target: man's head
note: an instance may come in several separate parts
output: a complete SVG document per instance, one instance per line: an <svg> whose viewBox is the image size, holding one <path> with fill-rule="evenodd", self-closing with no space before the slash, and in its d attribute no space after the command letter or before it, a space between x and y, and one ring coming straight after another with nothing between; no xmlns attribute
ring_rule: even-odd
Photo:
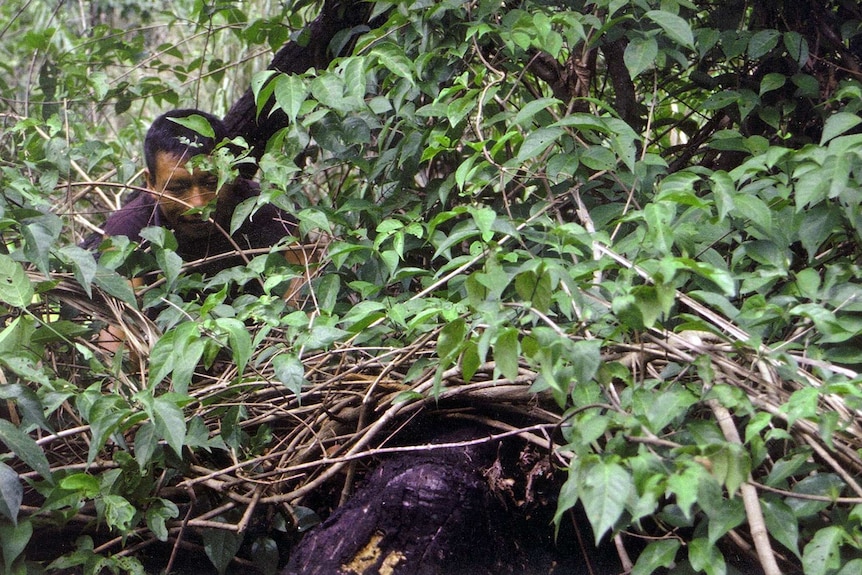
<svg viewBox="0 0 862 575"><path fill-rule="evenodd" d="M210 114L194 109L184 109L167 112L155 120L147 133L144 146L145 158L147 166L147 185L159 203L161 210L169 225L184 236L193 238L206 237L213 227L198 214L186 214L190 208L202 208L215 199L218 191L218 175L198 169L189 171L187 164L190 159L200 154L209 155L226 136L227 132L222 121ZM205 136L173 120L188 118L195 115L204 118L210 125L214 133L214 137Z"/></svg>

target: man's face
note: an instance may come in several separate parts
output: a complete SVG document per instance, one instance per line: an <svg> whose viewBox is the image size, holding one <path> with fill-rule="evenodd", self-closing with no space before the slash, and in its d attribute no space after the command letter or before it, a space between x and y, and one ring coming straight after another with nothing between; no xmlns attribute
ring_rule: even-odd
<svg viewBox="0 0 862 575"><path fill-rule="evenodd" d="M166 152L159 152L156 156L156 171L147 175L148 186L158 202L168 225L181 235L191 238L207 237L213 230L213 223L207 219L203 218L201 213L186 213L193 208L203 208L216 199L219 193L217 174L195 168L191 173L186 168L187 158L181 158ZM220 191L225 194L225 188Z"/></svg>

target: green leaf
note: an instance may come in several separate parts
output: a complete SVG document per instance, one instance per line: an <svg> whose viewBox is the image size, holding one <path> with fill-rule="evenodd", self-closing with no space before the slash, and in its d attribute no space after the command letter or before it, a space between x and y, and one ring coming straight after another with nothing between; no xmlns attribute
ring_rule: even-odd
<svg viewBox="0 0 862 575"><path fill-rule="evenodd" d="M165 499L158 499L147 509L146 516L147 525L151 532L156 536L159 541L165 542L168 538L168 531L166 523L170 519L176 519L179 515L179 509L172 501Z"/></svg>
<svg viewBox="0 0 862 575"><path fill-rule="evenodd" d="M703 571L708 575L726 575L727 569L725 560L720 550L714 545L704 538L697 538L689 543L689 560L693 568L697 571Z"/></svg>
<svg viewBox="0 0 862 575"><path fill-rule="evenodd" d="M30 424L37 425L41 428L53 433L53 431L46 418L42 403L37 395L33 390L26 386L21 384L6 384L0 386L0 399L15 401L17 407L23 416L25 424ZM9 326L18 325L19 320L22 320L28 316L19 316ZM18 350L29 343L20 342ZM4 353L0 350L0 354Z"/></svg>
<svg viewBox="0 0 862 575"><path fill-rule="evenodd" d="M461 357L461 364L462 376L464 379L465 383L469 383L481 364L481 359L478 352L478 345L471 339L466 341Z"/></svg>
<svg viewBox="0 0 862 575"><path fill-rule="evenodd" d="M251 553L255 567L264 575L273 575L278 572L279 552L277 544L272 538L266 537L258 537L252 544Z"/></svg>
<svg viewBox="0 0 862 575"><path fill-rule="evenodd" d="M748 478L751 470L751 462L750 455L741 445L726 443L708 451L708 456L711 462L713 475L724 485L732 496Z"/></svg>
<svg viewBox="0 0 862 575"><path fill-rule="evenodd" d="M205 553L212 563L216 568L219 575L224 575L230 563L241 546L243 539L243 535L232 530L224 529L205 529L202 533ZM223 523L226 522L220 518L216 518L215 521Z"/></svg>
<svg viewBox="0 0 862 575"><path fill-rule="evenodd" d="M7 518L15 525L17 525L17 518L20 507L23 500L23 487L17 473L11 467L0 461L0 514Z"/></svg>
<svg viewBox="0 0 862 575"><path fill-rule="evenodd" d="M236 364L237 373L242 374L251 355L252 349L252 341L251 336L244 323L237 319L233 318L226 318L222 317L215 320L216 325L222 330L227 333L228 340L233 356L233 360Z"/></svg>
<svg viewBox="0 0 862 575"><path fill-rule="evenodd" d="M135 293L128 279L124 277L112 270L99 266L94 279L94 284L110 295L119 299L130 306L134 309L138 309Z"/></svg>
<svg viewBox="0 0 862 575"><path fill-rule="evenodd" d="M676 419L686 414L689 407L697 403L698 399L695 395L687 390L680 388L672 388L656 394L651 394L652 400L648 406L646 414L647 419L653 432L659 433L672 422Z"/></svg>
<svg viewBox="0 0 862 575"><path fill-rule="evenodd" d="M707 471L702 465L692 462L688 462L683 471L672 475L667 480L668 488L675 496L677 505L688 520L692 518L692 508L698 499L698 486L710 481L715 482L715 479L709 476Z"/></svg>
<svg viewBox="0 0 862 575"><path fill-rule="evenodd" d="M551 278L549 274L544 270L541 269L537 271L529 270L516 275L514 284L516 292L521 299L525 302L529 302L532 306L540 312L545 313L549 311L552 297Z"/></svg>
<svg viewBox="0 0 862 575"><path fill-rule="evenodd" d="M776 30L769 29L759 31L754 34L749 41L748 52L748 56L752 59L757 59L764 56L776 47L782 34Z"/></svg>
<svg viewBox="0 0 862 575"><path fill-rule="evenodd" d="M660 26L669 37L678 43L690 49L694 49L694 38L691 28L686 20L672 13L660 10L651 10L645 13L645 16Z"/></svg>
<svg viewBox="0 0 862 575"><path fill-rule="evenodd" d="M30 280L27 276L20 264L7 255L0 253L0 300L8 304L16 307L23 308L30 304L34 294L34 290Z"/></svg>
<svg viewBox="0 0 862 575"><path fill-rule="evenodd" d="M277 105L281 108L288 117L291 123L295 123L298 115L303 104L308 96L309 92L306 82L299 76L292 74L282 74L276 79L274 92Z"/></svg>
<svg viewBox="0 0 862 575"><path fill-rule="evenodd" d="M624 54L624 61L632 79L633 79L645 70L654 67L658 53L658 45L654 37L637 37L632 39L626 47Z"/></svg>
<svg viewBox="0 0 862 575"><path fill-rule="evenodd" d="M792 31L790 32L785 32L783 40L789 56L794 59L798 66L802 67L809 60L809 48L806 38L797 32Z"/></svg>
<svg viewBox="0 0 862 575"><path fill-rule="evenodd" d="M555 127L543 127L529 133L522 143L514 160L514 165L519 165L528 160L536 158L550 146L556 142L564 133L563 128Z"/></svg>
<svg viewBox="0 0 862 575"><path fill-rule="evenodd" d="M805 575L826 575L835 569L841 568L840 544L847 535L843 529L837 526L830 526L818 530L812 539L805 547L803 551L802 562Z"/></svg>
<svg viewBox="0 0 862 575"><path fill-rule="evenodd" d="M85 498L93 499L100 493L100 485L98 479L87 473L76 473L63 478L60 482L60 487L66 490L79 492Z"/></svg>
<svg viewBox="0 0 862 575"><path fill-rule="evenodd" d="M586 385L592 381L602 364L601 349L602 342L597 339L575 341L571 348L570 359L573 365L573 375L576 383Z"/></svg>
<svg viewBox="0 0 862 575"><path fill-rule="evenodd" d="M668 568L674 563L677 552L681 544L677 538L671 538L667 539L662 539L650 542L646 547L639 555L635 564L630 575L650 575L657 569L663 567Z"/></svg>
<svg viewBox="0 0 862 575"><path fill-rule="evenodd" d="M27 224L21 227L21 234L24 239L23 253L28 260L35 264L40 271L47 274L50 270L50 252L56 245L63 225L56 215L48 214L35 218L29 219Z"/></svg>
<svg viewBox="0 0 862 575"><path fill-rule="evenodd" d="M451 362L460 351L464 343L467 333L467 324L463 318L459 318L446 324L442 329L437 340L437 354L443 363Z"/></svg>
<svg viewBox="0 0 862 575"><path fill-rule="evenodd" d="M173 329L163 334L152 348L150 352L149 363L148 385L151 389L158 384L171 373L174 368L174 362L176 354L174 352L174 344L177 330Z"/></svg>
<svg viewBox="0 0 862 575"><path fill-rule="evenodd" d="M787 79L783 74L775 73L767 73L761 81L759 95L761 96L766 93L770 92L783 87Z"/></svg>
<svg viewBox="0 0 862 575"><path fill-rule="evenodd" d="M801 558L800 551L798 545L799 532L798 527L798 520L793 511L788 505L779 499L775 498L769 498L767 499L761 499L761 506L766 526L771 537L772 537L786 548L794 553L797 557Z"/></svg>
<svg viewBox="0 0 862 575"><path fill-rule="evenodd" d="M134 437L134 446L135 458L142 471L149 466L158 444L155 426L151 421L145 421L139 427Z"/></svg>
<svg viewBox="0 0 862 575"><path fill-rule="evenodd" d="M308 349L326 349L334 343L343 339L349 332L331 326L323 325L315 325L309 334L304 338L303 345Z"/></svg>
<svg viewBox="0 0 862 575"><path fill-rule="evenodd" d="M75 277L78 282L85 291L89 297L92 297L92 286L98 266L93 253L78 246L64 246L60 251L61 256L72 266Z"/></svg>
<svg viewBox="0 0 862 575"><path fill-rule="evenodd" d="M255 74L252 78L251 83L251 87L256 105L256 115L259 116L273 92L275 87L275 82L270 81L278 72L274 70L265 70Z"/></svg>
<svg viewBox="0 0 862 575"><path fill-rule="evenodd" d="M302 388L308 383L305 377L305 370L301 361L297 356L290 354L279 354L273 358L273 366L276 377L283 385L296 395L297 399L301 399Z"/></svg>
<svg viewBox="0 0 862 575"><path fill-rule="evenodd" d="M532 121L535 115L544 110L552 106L559 104L560 100L553 98L545 97L547 98L538 98L527 103L521 108L512 120L512 123L517 125L522 126Z"/></svg>
<svg viewBox="0 0 862 575"><path fill-rule="evenodd" d="M854 113L848 112L839 112L832 115L827 118L821 136L820 145L823 145L830 140L854 128L862 121L862 117Z"/></svg>
<svg viewBox="0 0 862 575"><path fill-rule="evenodd" d="M50 466L46 457L41 447L32 438L10 422L4 419L0 419L0 441L5 444L8 449L15 453L17 457L48 481L53 481Z"/></svg>
<svg viewBox="0 0 862 575"><path fill-rule="evenodd" d="M103 506L104 519L108 527L119 530L122 533L127 533L132 526L132 522L136 514L136 510L132 504L125 498L119 495L111 494L105 494L96 501L97 505Z"/></svg>
<svg viewBox="0 0 862 575"><path fill-rule="evenodd" d="M497 367L505 378L511 381L515 381L518 375L520 348L518 337L518 330L513 327L502 329L498 335L495 343L493 347L494 353L494 359Z"/></svg>
<svg viewBox="0 0 862 575"><path fill-rule="evenodd" d="M172 117L167 119L208 138L215 138L215 132L209 121L204 117L198 114L193 114L185 117Z"/></svg>
<svg viewBox="0 0 862 575"><path fill-rule="evenodd" d="M182 457L182 449L184 442L186 431L186 427L185 420L182 409L173 401L164 397L159 397L154 399L153 404L153 421L156 431L168 444L178 456Z"/></svg>
<svg viewBox="0 0 862 575"><path fill-rule="evenodd" d="M180 394L186 394L189 384L205 350L205 342L201 337L199 325L193 322L186 322L177 326L175 330L174 344L171 351L172 359L169 363L172 368L173 373L171 381L172 390Z"/></svg>
<svg viewBox="0 0 862 575"><path fill-rule="evenodd" d="M834 575L856 575L862 572L862 559L853 559L844 565L841 570Z"/></svg>
<svg viewBox="0 0 862 575"><path fill-rule="evenodd" d="M14 524L4 521L0 521L0 549L2 552L4 563L4 573L13 573L12 566L15 561L25 549L33 534L33 529L31 521L27 520Z"/></svg>
<svg viewBox="0 0 862 575"><path fill-rule="evenodd" d="M580 484L578 492L579 497L583 504L597 541L609 530L612 529L624 511L627 500L634 491L634 485L630 474L627 470L617 463L596 460L592 462L583 464L579 474Z"/></svg>
<svg viewBox="0 0 862 575"><path fill-rule="evenodd" d="M414 83L415 72L413 63L406 55L403 48L393 42L383 42L375 45L370 52L370 54L377 57L384 68L397 75L408 80L411 84Z"/></svg>

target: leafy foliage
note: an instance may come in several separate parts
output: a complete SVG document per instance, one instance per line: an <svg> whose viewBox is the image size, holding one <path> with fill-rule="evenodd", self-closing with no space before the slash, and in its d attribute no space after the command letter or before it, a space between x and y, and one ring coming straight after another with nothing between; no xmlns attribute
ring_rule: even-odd
<svg viewBox="0 0 862 575"><path fill-rule="evenodd" d="M301 502L354 458L384 450L387 430L417 411L468 397L492 414L494 402L515 402L513 413L546 427L553 444L552 461L567 470L555 513L559 523L580 501L596 536L614 536L630 547L637 531L651 537L631 571L730 572L727 544L749 548L766 573L844 574L858 571L860 552L859 476L860 200L861 13L847 2L692 1L432 2L376 1L373 23L331 67L289 76L268 70L249 78L243 52L277 48L291 36L300 44L320 6L303 3L280 14L254 14L255 3L174 3L93 1L90 15L36 0L23 8L0 5L0 86L3 96L0 298L5 319L0 337L5 419L0 420L0 547L6 572L30 573L41 559L24 548L42 525L67 526L87 516L119 537L103 541L90 532L52 567L141 572L129 542L145 531L158 541L178 542L188 527L221 574L237 559L275 573L281 533L303 531L314 517ZM180 262L170 232L149 230L147 252L121 237L104 241L99 259L75 246L136 183L142 127L157 109L206 102L221 112L236 98L235 84L252 86L259 113L270 98L290 122L271 139L259 166L263 200L294 209L304 244L326 243L313 267L287 265L278 252L247 254L247 264L206 278ZM128 355L107 356L92 341L106 323L123 325ZM171 496L176 487L210 491L217 505L190 519L194 505ZM295 278L307 278L300 310L280 296ZM263 505L275 509L264 535L246 529ZM124 276L157 273L161 279L135 294ZM543 415L530 415L529 401L541 404Z"/></svg>

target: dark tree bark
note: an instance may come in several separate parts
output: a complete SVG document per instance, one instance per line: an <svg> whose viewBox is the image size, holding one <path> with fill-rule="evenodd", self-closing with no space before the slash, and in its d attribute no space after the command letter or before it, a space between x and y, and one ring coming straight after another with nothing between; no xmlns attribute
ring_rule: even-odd
<svg viewBox="0 0 862 575"><path fill-rule="evenodd" d="M488 462L488 454L476 449L447 450L393 457L379 464L360 490L321 525L307 534L293 551L288 565L281 575L332 575L343 573L360 575L384 573L395 575L469 574L474 575L512 573L514 550L506 541L507 534L494 531L505 524L502 507L493 497L481 473L481 465Z"/></svg>
<svg viewBox="0 0 862 575"><path fill-rule="evenodd" d="M349 52L353 45L356 35L368 29L368 22L371 12L372 4L363 0L326 0L321 12L301 36L302 41L290 41L277 52L268 69L275 70L285 73L302 73L313 68L317 69L324 68L336 57ZM259 161L263 154L268 140L280 129L288 125L288 118L280 109L271 114L274 101L272 97L258 117L253 91L249 88L231 108L224 118L230 137L242 136L251 148L251 156ZM257 170L257 164L242 164L240 171L243 177L252 178ZM339 49L340 53L334 54L332 49ZM337 38L339 46L333 43Z"/></svg>

